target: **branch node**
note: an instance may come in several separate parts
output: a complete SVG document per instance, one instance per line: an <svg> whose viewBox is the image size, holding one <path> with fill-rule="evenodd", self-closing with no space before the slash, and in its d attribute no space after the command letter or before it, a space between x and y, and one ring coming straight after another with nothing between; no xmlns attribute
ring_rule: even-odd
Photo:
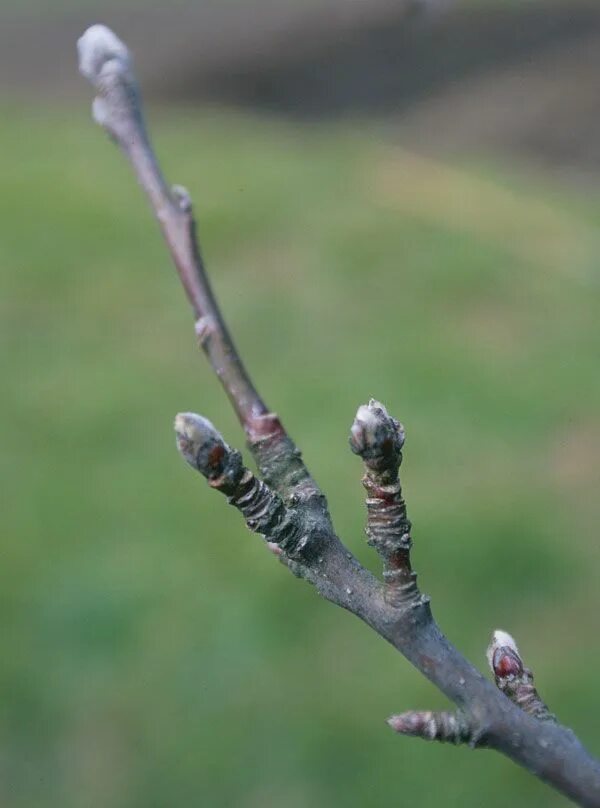
<svg viewBox="0 0 600 808"><path fill-rule="evenodd" d="M258 413L247 420L246 428L249 447L259 467L261 474L271 487L277 490L285 499L288 505L301 508L305 506L314 506L328 518L325 498L306 468L300 451L285 431L276 413Z"/></svg>
<svg viewBox="0 0 600 808"><path fill-rule="evenodd" d="M216 323L215 318L211 315L205 315L196 320L195 325L195 333L200 347L204 347L206 342L216 330Z"/></svg>
<svg viewBox="0 0 600 808"><path fill-rule="evenodd" d="M186 188L180 185L172 185L171 192L172 198L177 207L182 213L191 214L193 206L191 197Z"/></svg>
<svg viewBox="0 0 600 808"><path fill-rule="evenodd" d="M429 597L420 594L417 585L417 574L414 572L408 572L403 566L395 569L391 568L384 569L383 576L385 585L384 590L384 599L391 606L395 608L416 608L429 602Z"/></svg>

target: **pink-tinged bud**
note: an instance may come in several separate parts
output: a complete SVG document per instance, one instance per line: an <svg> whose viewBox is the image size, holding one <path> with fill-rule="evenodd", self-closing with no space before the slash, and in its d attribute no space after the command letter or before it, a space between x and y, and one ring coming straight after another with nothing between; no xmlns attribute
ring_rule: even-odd
<svg viewBox="0 0 600 808"><path fill-rule="evenodd" d="M398 715L394 715L387 719L388 725L397 732L408 736L419 737L425 740L458 744L468 742L472 739L472 733L470 725L464 714L459 711L454 712L410 711Z"/></svg>
<svg viewBox="0 0 600 808"><path fill-rule="evenodd" d="M488 662L492 671L497 678L502 679L521 675L524 671L524 667L515 641L511 635L501 630L497 630L493 633L491 642L487 650L487 656Z"/></svg>
<svg viewBox="0 0 600 808"><path fill-rule="evenodd" d="M512 649L508 648L498 648L494 653L492 667L495 676L501 678L505 678L509 676L516 676L523 673L523 666L522 662Z"/></svg>
<svg viewBox="0 0 600 808"><path fill-rule="evenodd" d="M427 717L431 715L430 713L417 712L413 711L409 711L404 713L390 716L387 720L388 725L396 732L411 736L423 736L427 723Z"/></svg>
<svg viewBox="0 0 600 808"><path fill-rule="evenodd" d="M555 717L549 712L548 708L539 695L534 685L534 679L532 671L525 667L515 641L512 636L498 629L492 636L492 640L487 650L487 659L495 678L496 685L512 701L522 710L540 720L547 721L555 721Z"/></svg>

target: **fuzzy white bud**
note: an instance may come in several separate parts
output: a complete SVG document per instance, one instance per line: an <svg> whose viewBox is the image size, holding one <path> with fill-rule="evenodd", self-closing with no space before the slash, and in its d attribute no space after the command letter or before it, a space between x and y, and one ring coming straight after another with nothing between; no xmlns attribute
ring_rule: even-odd
<svg viewBox="0 0 600 808"><path fill-rule="evenodd" d="M350 443L352 450L357 454L361 455L366 461L368 457L378 456L382 458L391 453L398 457L404 442L404 431L400 424L390 416L384 405L375 399L370 399L369 403L359 407L351 428Z"/></svg>
<svg viewBox="0 0 600 808"><path fill-rule="evenodd" d="M116 34L104 25L91 25L77 41L77 50L79 54L79 72L94 84L98 81L106 64L114 60L118 60L128 68L132 59L126 46Z"/></svg>
<svg viewBox="0 0 600 808"><path fill-rule="evenodd" d="M487 650L486 656L489 664L492 669L494 669L493 662L495 651L499 648L510 648L519 658L520 656L519 651L515 640L510 634L502 630L495 630L492 635L492 638Z"/></svg>
<svg viewBox="0 0 600 808"><path fill-rule="evenodd" d="M85 31L78 41L79 67L81 73L96 88L97 95L92 104L93 119L115 139L128 154L135 145L139 148L149 149L142 119L139 95L135 80L130 52L124 43L105 25L93 25Z"/></svg>
<svg viewBox="0 0 600 808"><path fill-rule="evenodd" d="M357 411L355 421L362 428L370 432L374 432L383 420L389 419L388 411L384 405L374 399L370 399L369 404L360 406Z"/></svg>
<svg viewBox="0 0 600 808"><path fill-rule="evenodd" d="M177 414L174 425L176 433L197 444L202 444L209 440L220 440L221 436L212 423L206 417L190 412Z"/></svg>
<svg viewBox="0 0 600 808"><path fill-rule="evenodd" d="M89 27L79 39L77 44L79 59L79 71L93 84L97 84L108 64L112 62L118 63L113 67L129 70L131 60L130 53L126 46L111 29L104 25L97 24Z"/></svg>
<svg viewBox="0 0 600 808"><path fill-rule="evenodd" d="M210 479L218 476L222 473L225 463L231 452L220 434L209 420L194 413L181 413L176 416L175 427L177 446L184 459L192 466Z"/></svg>

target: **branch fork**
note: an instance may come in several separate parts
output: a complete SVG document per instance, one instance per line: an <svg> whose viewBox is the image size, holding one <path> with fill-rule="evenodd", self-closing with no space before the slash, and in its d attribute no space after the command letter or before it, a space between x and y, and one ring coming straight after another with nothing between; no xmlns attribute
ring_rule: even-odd
<svg viewBox="0 0 600 808"><path fill-rule="evenodd" d="M411 531L399 475L405 436L402 426L374 399L359 407L351 428L350 447L364 462L363 484L367 494L367 540L383 560L383 582L362 567L336 535L324 497L278 416L269 410L252 383L227 328L211 288L201 256L190 196L180 185L168 188L146 130L132 59L127 47L106 26L94 25L78 40L80 70L97 91L92 114L127 157L158 221L192 309L197 340L224 389L246 435L248 447L258 467L259 478L245 467L240 452L230 447L209 420L193 413L180 413L175 420L176 443L183 458L239 511L250 530L263 536L268 547L296 575L307 580L326 599L355 614L392 645L457 706L455 712L412 711L393 716L387 722L398 734L498 750L582 806L600 807L600 767L569 729L557 723L535 689L531 671L525 667L513 637L501 631L495 631L487 655L496 685L485 679L444 636L433 618L428 598L419 592L410 559Z"/></svg>

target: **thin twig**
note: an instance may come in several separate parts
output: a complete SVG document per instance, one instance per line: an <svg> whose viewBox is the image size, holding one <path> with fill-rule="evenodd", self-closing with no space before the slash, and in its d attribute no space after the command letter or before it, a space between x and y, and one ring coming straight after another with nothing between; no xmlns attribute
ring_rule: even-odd
<svg viewBox="0 0 600 808"><path fill-rule="evenodd" d="M201 255L190 196L182 186L169 187L161 170L145 125L140 92L134 75L132 58L127 48L110 29L102 25L94 25L88 29L78 41L80 71L98 91L93 104L93 117L119 146L129 161L159 223L195 317L197 337L225 391L246 433L250 447L263 475L281 495L324 507L324 499L301 459L301 454L285 430L278 416L269 410L250 379L227 328L208 279Z"/></svg>
<svg viewBox="0 0 600 808"><path fill-rule="evenodd" d="M410 551L412 546L411 523L408 518L399 478L399 470L402 460L402 450L405 439L404 429L396 419L390 417L385 406L371 398L368 404L360 407L351 428L350 443L352 451L363 459L365 472L362 482L368 494L366 503L368 516L366 531L369 544L374 547L384 561L385 598L390 604L399 607L412 604L417 606L424 597L420 595L416 582L416 574L411 570Z"/></svg>
<svg viewBox="0 0 600 808"><path fill-rule="evenodd" d="M161 171L145 125L139 92L129 51L113 32L100 24L88 29L78 42L81 72L96 87L98 94L93 105L93 117L112 137L129 160L159 222L195 316L198 338L206 352L213 368L223 385L242 423L250 429L254 420L267 414L267 409L248 376L219 310L206 273L196 238L196 229L189 195L181 186L169 187Z"/></svg>

